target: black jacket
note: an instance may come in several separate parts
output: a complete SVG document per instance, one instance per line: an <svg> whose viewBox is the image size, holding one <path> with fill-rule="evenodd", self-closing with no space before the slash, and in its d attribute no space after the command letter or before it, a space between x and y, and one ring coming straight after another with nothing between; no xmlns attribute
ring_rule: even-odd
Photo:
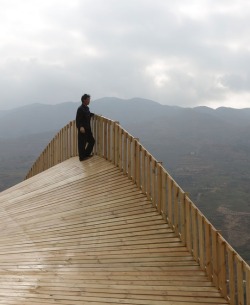
<svg viewBox="0 0 250 305"><path fill-rule="evenodd" d="M82 126L87 131L91 131L91 127L90 123L91 117L95 114L90 112L89 107L82 104L78 109L77 111L76 118L76 125L79 130Z"/></svg>

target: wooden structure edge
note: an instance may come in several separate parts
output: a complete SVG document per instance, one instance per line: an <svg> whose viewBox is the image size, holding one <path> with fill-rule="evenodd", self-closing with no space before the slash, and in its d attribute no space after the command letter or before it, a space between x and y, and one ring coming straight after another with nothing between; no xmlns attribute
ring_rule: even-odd
<svg viewBox="0 0 250 305"><path fill-rule="evenodd" d="M94 150L95 154L106 159L120 169L121 173L128 176L147 197L173 230L185 245L201 268L227 301L232 305L237 304L250 305L250 267L231 246L206 218L182 189L170 175L160 162L159 162L140 144L139 139L135 138L131 135L116 122L101 116L95 115L92 121L92 128L96 143ZM59 131L37 159L27 174L26 179L27 179L49 168L70 158L78 155L77 142L77 133L75 121L72 121Z"/></svg>

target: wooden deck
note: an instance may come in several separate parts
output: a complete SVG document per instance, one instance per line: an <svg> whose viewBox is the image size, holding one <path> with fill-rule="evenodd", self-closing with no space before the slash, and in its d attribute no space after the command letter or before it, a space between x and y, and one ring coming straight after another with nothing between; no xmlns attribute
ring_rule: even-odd
<svg viewBox="0 0 250 305"><path fill-rule="evenodd" d="M0 194L0 226L1 230L0 241L0 304L44 305L48 304L81 305L87 304L94 305L120 304L137 305L173 305L228 304L208 279L181 242L146 198L131 181L117 168L105 159L96 156L83 162L79 162L77 157L72 158L45 171L5 191Z"/></svg>

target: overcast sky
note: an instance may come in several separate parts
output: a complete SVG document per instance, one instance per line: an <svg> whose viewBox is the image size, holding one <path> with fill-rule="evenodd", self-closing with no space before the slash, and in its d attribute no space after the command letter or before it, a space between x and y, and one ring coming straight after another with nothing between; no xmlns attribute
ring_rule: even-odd
<svg viewBox="0 0 250 305"><path fill-rule="evenodd" d="M244 0L117 0L0 0L0 110L33 103L55 104L68 101L78 102L84 92L91 94L93 100L111 96L127 99L135 97L147 98L163 104L191 107L202 105L213 107L225 106L237 108L250 107L250 0Z"/></svg>

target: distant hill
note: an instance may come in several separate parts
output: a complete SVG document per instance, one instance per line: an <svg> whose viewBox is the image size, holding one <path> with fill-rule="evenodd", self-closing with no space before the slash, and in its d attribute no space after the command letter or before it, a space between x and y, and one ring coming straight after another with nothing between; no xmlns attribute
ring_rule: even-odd
<svg viewBox="0 0 250 305"><path fill-rule="evenodd" d="M131 124L134 126L146 123L166 122L167 126L171 125L179 130L186 124L193 128L196 128L196 133L201 127L203 131L208 125L210 129L215 124L214 128L220 128L220 124L224 129L228 125L232 130L235 128L245 128L250 129L250 109L219 108L215 110L207 107L185 108L174 106L162 105L153 101L139 98L126 100L115 98L103 98L91 102L90 107L91 111L120 122L124 126L129 128ZM31 134L35 134L60 129L70 121L75 119L76 110L80 103L68 102L55 105L34 104L21 107L10 110L0 111L0 137L8 138ZM197 131L196 125L202 123Z"/></svg>
<svg viewBox="0 0 250 305"><path fill-rule="evenodd" d="M250 263L250 236L249 232L250 220L250 109L235 109L222 107L217 109L205 107L186 108L164 105L148 100L137 98L126 100L115 98L104 98L91 102L90 107L91 111L117 121L129 132L133 135L140 138L141 142L159 161L163 161L164 166L182 188L189 193L191 198L206 216L223 234L243 257ZM74 120L76 111L80 103L64 103L56 105L35 104L6 111L0 111L0 191L22 180L35 160L54 135L59 130L70 121Z"/></svg>
<svg viewBox="0 0 250 305"><path fill-rule="evenodd" d="M0 191L8 188L22 181L30 168L44 149L54 136L55 131L51 131L53 132L39 133L41 134L23 136L15 138L0 138Z"/></svg>
<svg viewBox="0 0 250 305"><path fill-rule="evenodd" d="M0 138L6 138L15 137L52 131L59 130L70 121L75 119L75 114L78 103L72 103L68 102L64 103L55 105L35 104L25 106L17 108L10 110L0 112Z"/></svg>

